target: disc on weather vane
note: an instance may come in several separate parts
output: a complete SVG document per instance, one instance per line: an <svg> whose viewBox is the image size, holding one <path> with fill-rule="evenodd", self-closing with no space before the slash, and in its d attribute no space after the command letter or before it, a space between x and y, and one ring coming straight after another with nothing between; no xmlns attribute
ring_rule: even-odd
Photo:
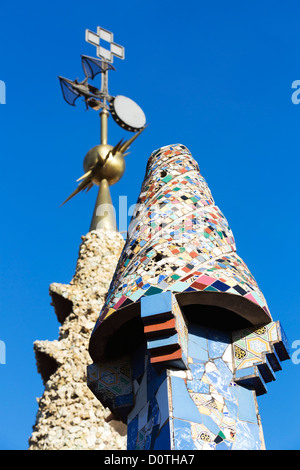
<svg viewBox="0 0 300 470"><path fill-rule="evenodd" d="M146 122L146 118L144 113L142 109L134 101L127 97L120 95L115 96L110 103L110 111L113 118L117 124L128 131L135 132L141 129L145 126Z"/></svg>

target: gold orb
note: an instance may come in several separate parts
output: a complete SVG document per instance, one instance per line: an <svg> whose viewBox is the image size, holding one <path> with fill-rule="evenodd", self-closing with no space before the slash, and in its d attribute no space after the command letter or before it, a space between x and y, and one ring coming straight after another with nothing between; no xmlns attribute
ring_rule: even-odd
<svg viewBox="0 0 300 470"><path fill-rule="evenodd" d="M122 153L118 152L113 156L110 152L113 148L113 146L106 144L101 144L92 148L86 155L84 159L83 165L85 173L94 167L92 178L93 184L100 185L102 179L106 179L109 185L113 185L119 181L123 175L125 170L125 161L124 157ZM109 155L107 159L108 153Z"/></svg>

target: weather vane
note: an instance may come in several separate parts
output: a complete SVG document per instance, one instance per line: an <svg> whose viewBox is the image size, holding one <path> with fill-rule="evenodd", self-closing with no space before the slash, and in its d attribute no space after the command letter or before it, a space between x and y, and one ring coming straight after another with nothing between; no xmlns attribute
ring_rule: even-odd
<svg viewBox="0 0 300 470"><path fill-rule="evenodd" d="M130 146L146 127L146 119L143 111L132 99L121 95L111 96L108 92L108 70L115 70L112 64L114 56L124 60L124 47L117 44L113 41L113 33L97 26L97 34L86 29L85 40L96 47L97 58L81 55L82 65L85 76L84 81L72 80L59 76L63 97L68 104L75 106L76 98L83 97L87 109L100 110L101 130L101 138L100 145L95 146L86 154L83 164L85 173L76 181L80 183L73 193L64 201L62 205L83 190L89 191L94 184L99 186L98 194L90 230L102 228L112 230L116 230L115 212L112 204L109 187L119 181L125 172L125 157ZM107 141L107 125L109 113L120 127L136 134L124 143L123 139L114 146L109 145ZM97 74L101 74L101 86L100 90L87 82L93 80ZM103 46L103 41L109 44L109 49Z"/></svg>

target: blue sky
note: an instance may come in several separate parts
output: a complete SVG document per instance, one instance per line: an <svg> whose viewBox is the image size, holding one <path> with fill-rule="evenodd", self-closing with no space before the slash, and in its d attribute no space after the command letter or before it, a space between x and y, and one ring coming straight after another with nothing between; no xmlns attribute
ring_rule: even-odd
<svg viewBox="0 0 300 470"><path fill-rule="evenodd" d="M190 149L209 185L216 203L227 218L235 236L238 253L250 268L266 298L274 320L280 320L292 346L293 360L284 362L275 382L268 385L268 394L258 399L267 449L300 449L299 418L300 352L295 348L300 338L299 302L299 152L300 106L292 103L292 82L300 79L300 3L293 0L288 2L259 0L248 2L154 0L147 2L118 0L81 2L74 0L39 2L30 0L26 2L6 2L1 6L0 25L0 79L6 84L6 104L0 104L1 205L0 300L0 339L6 346L6 364L0 364L0 449L26 449L38 407L35 398L42 395L44 388L36 369L32 343L37 339L57 340L59 326L47 292L50 282L69 283L74 273L81 236L88 232L96 195L96 188L75 198L62 208L58 206L76 188L76 179L83 174L82 161L88 150L99 142L99 116L95 111L86 111L82 101L74 109L63 100L57 76L83 79L80 54L95 55L94 47L85 42L85 28L95 31L98 25L113 32L115 41L125 47L125 61L115 59L116 72L109 72L109 90L112 95L125 95L136 101L144 110L149 126L132 146L124 178L111 189L113 201L118 207L119 196L127 196L128 207L136 202L150 152L162 146L181 142ZM112 144L131 136L110 119L108 141Z"/></svg>

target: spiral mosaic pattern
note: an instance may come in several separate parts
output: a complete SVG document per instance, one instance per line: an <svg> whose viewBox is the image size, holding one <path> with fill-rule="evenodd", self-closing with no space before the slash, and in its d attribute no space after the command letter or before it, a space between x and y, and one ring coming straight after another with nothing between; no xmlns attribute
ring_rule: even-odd
<svg viewBox="0 0 300 470"><path fill-rule="evenodd" d="M143 296L149 296L170 290L182 298L182 294L188 294L203 292L200 303L206 303L205 294L212 304L217 299L218 305L228 309L237 304L236 298L247 300L236 308L236 313L247 316L247 308L255 308L249 317L251 324L269 323L271 317L266 301L255 280L245 263L237 254L234 237L226 219L215 203L209 188L199 169L198 164L184 145L177 144L162 148L152 153L149 159L142 187L128 231L128 237L115 272L105 303L95 327L93 336L110 317L114 317L116 324L122 323L122 312L128 311L132 305L138 303ZM221 295L212 297L212 293Z"/></svg>

